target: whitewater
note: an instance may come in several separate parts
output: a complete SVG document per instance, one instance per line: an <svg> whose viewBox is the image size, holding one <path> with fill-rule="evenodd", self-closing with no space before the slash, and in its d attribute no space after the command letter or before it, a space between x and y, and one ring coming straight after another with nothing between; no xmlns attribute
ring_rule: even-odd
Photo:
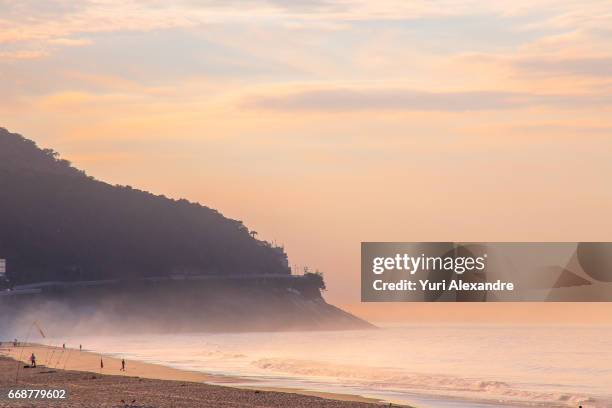
<svg viewBox="0 0 612 408"><path fill-rule="evenodd" d="M295 389L346 394L375 398L388 402L426 408L457 408L522 406L561 407L612 407L612 326L438 326L383 326L378 330L326 332L224 333L217 334L207 333L81 337L68 339L47 339L48 344L67 341L72 346L82 344L85 349L111 356L158 364L175 368L236 377L244 381L236 386Z"/></svg>

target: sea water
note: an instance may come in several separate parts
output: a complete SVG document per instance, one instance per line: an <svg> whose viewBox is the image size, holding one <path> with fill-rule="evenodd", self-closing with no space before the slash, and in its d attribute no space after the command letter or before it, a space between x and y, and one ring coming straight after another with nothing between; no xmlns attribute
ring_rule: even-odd
<svg viewBox="0 0 612 408"><path fill-rule="evenodd" d="M239 377L249 386L298 389L356 395L425 408L531 406L554 407L612 407L612 326L439 326L405 326L385 326L377 330L326 332L224 333L216 334L204 333L77 338L62 340L95 352L182 369ZM49 344L60 339L48 339Z"/></svg>

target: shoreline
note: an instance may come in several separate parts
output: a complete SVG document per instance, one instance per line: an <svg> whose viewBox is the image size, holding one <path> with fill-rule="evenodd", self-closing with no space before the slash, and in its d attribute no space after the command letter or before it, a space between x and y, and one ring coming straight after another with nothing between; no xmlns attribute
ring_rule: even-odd
<svg viewBox="0 0 612 408"><path fill-rule="evenodd" d="M14 347L5 342L0 349L0 355L28 364L31 353L35 354L37 358L37 365L48 369L59 370L78 371L101 375L111 375L129 377L137 377L158 380L167 380L197 382L238 383L238 379L217 375L212 375L201 372L182 370L155 364L141 362L134 360L126 360L126 371L120 371L121 359L90 351L67 348L30 343L24 344ZM101 368L101 359L105 367Z"/></svg>
<svg viewBox="0 0 612 408"><path fill-rule="evenodd" d="M32 386L33 376L36 381L45 378L49 383L37 383L38 386L60 388L64 386L71 388L72 382L63 380L65 376L110 381L114 387L131 383L154 382L160 390L174 387L176 383L187 384L197 392L207 393L214 389L216 393L225 391L228 396L226 402L229 407L239 403L241 407L259 406L243 402L243 398L264 397L271 400L266 407L326 407L345 408L354 407L367 408L381 406L383 401L356 395L322 392L292 388L258 387L256 381L235 377L208 374L201 372L182 370L151 363L146 363L133 360L126 360L126 371L120 371L121 359L83 350L28 343L15 347L10 343L4 342L0 348L0 365L5 375L0 374L0 389L28 385ZM154 402L149 407L182 406L171 395ZM37 360L37 369L22 368L28 364L31 353L35 353ZM98 390L89 398L104 399L108 396ZM203 400L200 406L192 401L190 407L213 407ZM0 398L0 407L12 407L21 405L4 405L7 401ZM84 405L62 404L61 406L79 407ZM238 400L232 400L234 394L238 394ZM100 359L104 367L100 368ZM15 378L20 379L15 385ZM118 406L102 404L101 406ZM393 404L398 407L403 405Z"/></svg>

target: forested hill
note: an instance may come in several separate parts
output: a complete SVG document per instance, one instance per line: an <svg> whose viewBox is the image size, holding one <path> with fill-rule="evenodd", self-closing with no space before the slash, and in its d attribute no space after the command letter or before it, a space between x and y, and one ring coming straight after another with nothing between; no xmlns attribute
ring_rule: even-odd
<svg viewBox="0 0 612 408"><path fill-rule="evenodd" d="M67 281L166 276L170 274L290 274L286 254L280 249L253 238L242 222L224 217L216 210L185 200L174 200L124 186L113 186L88 176L84 172L73 167L52 150L39 148L33 141L0 128L0 258L7 259L7 273L14 284L62 280Z"/></svg>

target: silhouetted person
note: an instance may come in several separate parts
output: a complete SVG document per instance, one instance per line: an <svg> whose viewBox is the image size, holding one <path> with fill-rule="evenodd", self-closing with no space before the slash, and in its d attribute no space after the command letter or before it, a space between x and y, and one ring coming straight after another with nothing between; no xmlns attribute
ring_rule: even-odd
<svg viewBox="0 0 612 408"><path fill-rule="evenodd" d="M63 348L65 351L66 347L65 342L63 345Z"/></svg>
<svg viewBox="0 0 612 408"><path fill-rule="evenodd" d="M81 343L79 346L79 350L82 351L82 346Z"/></svg>
<svg viewBox="0 0 612 408"><path fill-rule="evenodd" d="M32 353L30 359L32 369L33 368L37 367L36 366L36 358L34 353Z"/></svg>
<svg viewBox="0 0 612 408"><path fill-rule="evenodd" d="M125 368L126 364L124 359L122 359L121 364L122 368L121 366L121 371L125 371Z"/></svg>
<svg viewBox="0 0 612 408"><path fill-rule="evenodd" d="M100 362L100 368L103 369L104 367L103 360L101 357Z"/></svg>

